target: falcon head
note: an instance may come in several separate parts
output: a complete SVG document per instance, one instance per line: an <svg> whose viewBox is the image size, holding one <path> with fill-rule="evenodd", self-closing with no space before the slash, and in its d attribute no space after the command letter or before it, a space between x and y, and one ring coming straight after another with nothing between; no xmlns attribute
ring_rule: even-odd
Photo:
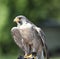
<svg viewBox="0 0 60 59"><path fill-rule="evenodd" d="M16 17L15 16L14 22L21 24L19 25L26 23L27 21L26 22L27 18L25 16L21 15Z"/></svg>

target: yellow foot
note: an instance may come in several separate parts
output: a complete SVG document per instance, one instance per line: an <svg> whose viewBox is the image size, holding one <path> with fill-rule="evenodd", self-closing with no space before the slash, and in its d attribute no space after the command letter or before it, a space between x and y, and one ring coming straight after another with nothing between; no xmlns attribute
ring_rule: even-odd
<svg viewBox="0 0 60 59"><path fill-rule="evenodd" d="M32 54L28 55L25 55L24 58L32 58Z"/></svg>
<svg viewBox="0 0 60 59"><path fill-rule="evenodd" d="M27 58L32 58L37 59L37 56L33 56L32 54L28 55L25 55L24 58L29 59Z"/></svg>

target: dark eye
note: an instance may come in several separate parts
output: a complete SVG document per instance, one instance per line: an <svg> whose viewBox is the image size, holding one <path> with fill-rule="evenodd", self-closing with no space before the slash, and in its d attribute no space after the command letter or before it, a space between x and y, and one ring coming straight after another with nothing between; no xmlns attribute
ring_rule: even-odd
<svg viewBox="0 0 60 59"><path fill-rule="evenodd" d="M20 24L23 24L21 23L23 22L19 21Z"/></svg>
<svg viewBox="0 0 60 59"><path fill-rule="evenodd" d="M22 17L19 17L19 19L22 19Z"/></svg>

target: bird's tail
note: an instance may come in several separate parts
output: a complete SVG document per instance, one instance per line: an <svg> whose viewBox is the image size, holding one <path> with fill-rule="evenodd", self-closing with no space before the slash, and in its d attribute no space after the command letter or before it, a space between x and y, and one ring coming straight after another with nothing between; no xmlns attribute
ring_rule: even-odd
<svg viewBox="0 0 60 59"><path fill-rule="evenodd" d="M44 50L46 58L47 59L49 59L49 54L48 49L46 43L44 46Z"/></svg>

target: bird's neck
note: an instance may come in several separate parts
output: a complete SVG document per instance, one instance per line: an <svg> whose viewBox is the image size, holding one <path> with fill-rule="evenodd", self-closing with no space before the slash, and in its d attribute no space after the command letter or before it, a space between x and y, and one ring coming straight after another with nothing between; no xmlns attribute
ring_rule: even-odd
<svg viewBox="0 0 60 59"><path fill-rule="evenodd" d="M19 23L17 23L18 28L20 26L22 25Z"/></svg>

